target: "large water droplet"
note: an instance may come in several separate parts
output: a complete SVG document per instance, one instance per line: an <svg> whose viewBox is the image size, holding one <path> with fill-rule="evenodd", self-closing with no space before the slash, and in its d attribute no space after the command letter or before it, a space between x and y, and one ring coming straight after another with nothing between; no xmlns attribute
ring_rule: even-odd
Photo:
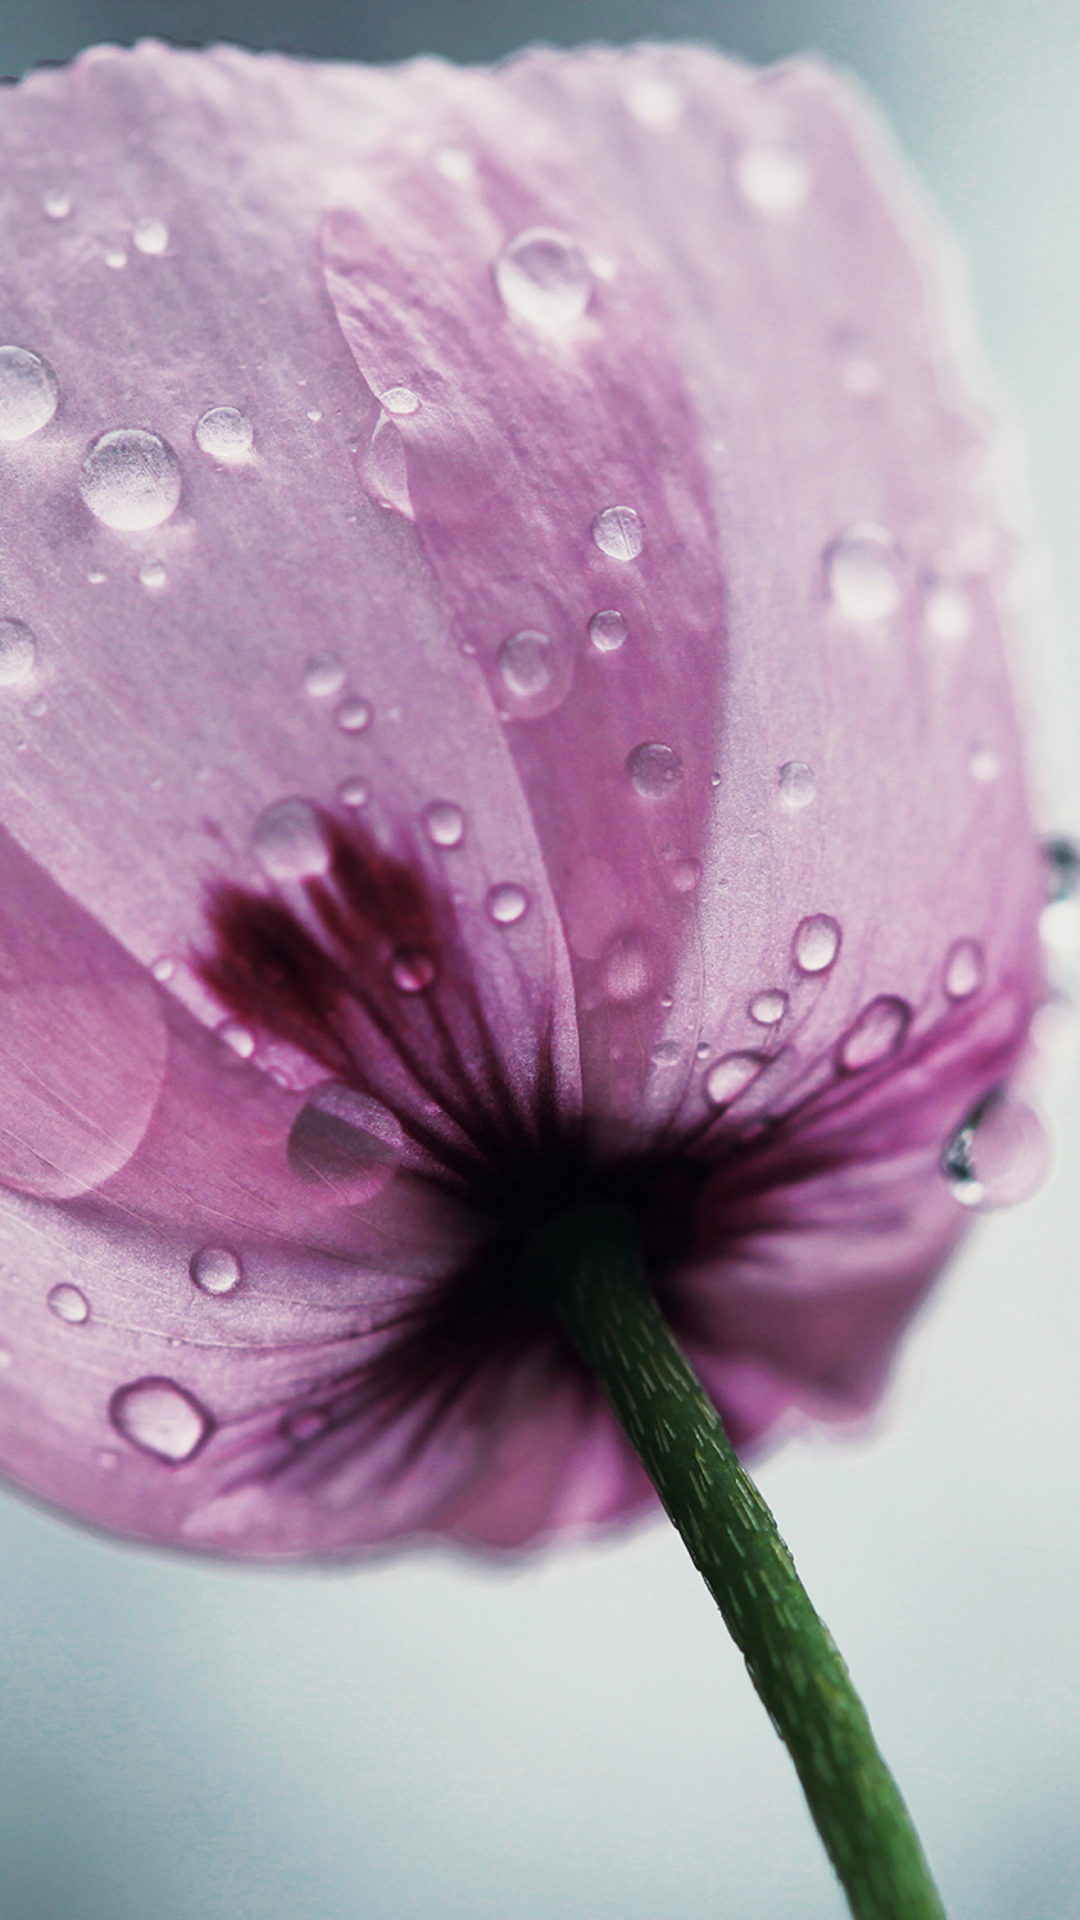
<svg viewBox="0 0 1080 1920"><path fill-rule="evenodd" d="M620 650L626 640L628 629L626 619L617 609L604 609L593 614L588 623L590 637L596 650L605 654Z"/></svg>
<svg viewBox="0 0 1080 1920"><path fill-rule="evenodd" d="M729 1053L718 1060L705 1076L705 1088L708 1099L717 1108L727 1107L756 1079L768 1062L768 1056L748 1051Z"/></svg>
<svg viewBox="0 0 1080 1920"><path fill-rule="evenodd" d="M901 598L900 562L895 544L886 530L865 523L846 530L826 550L825 567L828 589L839 611L853 621L866 622L885 619L898 608Z"/></svg>
<svg viewBox="0 0 1080 1920"><path fill-rule="evenodd" d="M490 889L487 898L487 909L490 916L498 925L507 926L515 924L523 918L528 908L529 898L524 889L513 883L501 883Z"/></svg>
<svg viewBox="0 0 1080 1920"><path fill-rule="evenodd" d="M426 831L433 845L443 848L453 848L459 846L464 838L465 826L465 817L462 809L453 802L440 800L429 803L424 809L423 818Z"/></svg>
<svg viewBox="0 0 1080 1920"><path fill-rule="evenodd" d="M373 712L370 702L359 696L350 696L340 704L336 711L335 717L338 727L346 733L355 734L365 731L371 724Z"/></svg>
<svg viewBox="0 0 1080 1920"><path fill-rule="evenodd" d="M419 396L407 386L396 386L387 390L380 396L381 404L385 411L395 417L410 417L418 412L421 404Z"/></svg>
<svg viewBox="0 0 1080 1920"><path fill-rule="evenodd" d="M400 429L391 416L384 412L379 417L359 468L362 483L374 501L385 510L396 512L410 520L415 518L410 491L405 443Z"/></svg>
<svg viewBox="0 0 1080 1920"><path fill-rule="evenodd" d="M70 1325L81 1325L86 1323L90 1315L89 1302L81 1289L71 1283L59 1283L48 1292L47 1303L50 1311L59 1319Z"/></svg>
<svg viewBox="0 0 1080 1920"><path fill-rule="evenodd" d="M841 1041L838 1050L838 1062L845 1070L853 1072L877 1063L896 1053L902 1047L911 1019L911 1010L907 1003L895 996L879 996L868 1003Z"/></svg>
<svg viewBox="0 0 1080 1920"><path fill-rule="evenodd" d="M207 1245L197 1251L190 1260L189 1269L191 1280L202 1292L215 1296L225 1296L235 1291L242 1279L242 1264L240 1259L231 1249L217 1245Z"/></svg>
<svg viewBox="0 0 1080 1920"><path fill-rule="evenodd" d="M25 681L33 674L36 660L36 643L32 630L21 621L13 618L0 619L0 687L13 687Z"/></svg>
<svg viewBox="0 0 1080 1920"><path fill-rule="evenodd" d="M291 797L269 804L256 821L252 838L253 850L268 874L274 879L296 879L323 874L328 870L330 859L318 814L307 800Z"/></svg>
<svg viewBox="0 0 1080 1920"><path fill-rule="evenodd" d="M27 349L12 345L0 346L0 442L10 443L24 440L44 427L53 417L59 400L59 384L51 366L39 355Z"/></svg>
<svg viewBox="0 0 1080 1920"><path fill-rule="evenodd" d="M942 1171L956 1200L964 1206L989 1210L1017 1203L1033 1194L1044 1178L1049 1160L1049 1146L1043 1124L1030 1107L1006 1094L997 1091L979 1104L947 1143L942 1159Z"/></svg>
<svg viewBox="0 0 1080 1920"><path fill-rule="evenodd" d="M546 692L551 683L555 669L555 649L549 636L537 630L523 630L508 637L499 648L498 663L500 675L509 692L519 699L534 699Z"/></svg>
<svg viewBox="0 0 1080 1920"><path fill-rule="evenodd" d="M437 972L435 961L425 950L413 947L402 947L393 955L391 963L391 978L398 991L410 995L420 994L434 983Z"/></svg>
<svg viewBox="0 0 1080 1920"><path fill-rule="evenodd" d="M778 784L781 801L786 808L793 811L802 809L814 802L817 790L814 769L806 763L799 761L790 761L781 766L778 773Z"/></svg>
<svg viewBox="0 0 1080 1920"><path fill-rule="evenodd" d="M750 1016L758 1025L773 1026L780 1022L787 1011L789 1003L788 995L783 991L778 989L764 990L755 996L749 1007Z"/></svg>
<svg viewBox="0 0 1080 1920"><path fill-rule="evenodd" d="M158 1377L147 1377L124 1385L115 1392L110 1403L110 1417L117 1430L137 1448L170 1464L180 1464L193 1458L213 1430L213 1420L195 1397L169 1379Z"/></svg>
<svg viewBox="0 0 1080 1920"><path fill-rule="evenodd" d="M959 643L969 635L973 621L973 609L970 596L964 588L954 583L939 582L932 585L927 591L924 604L924 614L927 631L935 638L950 643Z"/></svg>
<svg viewBox="0 0 1080 1920"><path fill-rule="evenodd" d="M171 447L158 434L139 428L120 428L104 433L94 443L82 464L79 483L83 500L95 517L111 528L125 531L146 529L162 524L175 510L180 500L181 482L179 463Z"/></svg>
<svg viewBox="0 0 1080 1920"><path fill-rule="evenodd" d="M663 797L675 791L682 783L684 771L681 758L673 748L663 743L649 741L641 743L632 750L626 761L626 770L635 789L642 796L651 799Z"/></svg>
<svg viewBox="0 0 1080 1920"><path fill-rule="evenodd" d="M947 955L943 975L943 983L946 994L951 1000L958 1001L971 997L983 984L985 973L985 962L982 946L972 939L961 939L953 944Z"/></svg>
<svg viewBox="0 0 1080 1920"><path fill-rule="evenodd" d="M139 218L135 223L132 237L136 249L145 255L158 256L164 254L168 245L169 231L166 222L158 216L147 215Z"/></svg>
<svg viewBox="0 0 1080 1920"><path fill-rule="evenodd" d="M588 305L592 291L592 277L585 255L570 237L550 227L533 227L518 233L506 246L494 266L497 287L507 309L540 332L558 331L580 320Z"/></svg>
<svg viewBox="0 0 1080 1920"><path fill-rule="evenodd" d="M232 406L215 406L206 411L197 422L194 431L196 442L201 450L216 461L226 464L237 464L246 460L253 446L253 428L251 422L242 411Z"/></svg>
<svg viewBox="0 0 1080 1920"><path fill-rule="evenodd" d="M798 968L804 973L815 974L826 971L834 963L840 948L841 930L837 920L825 914L816 914L803 919L797 927L793 942L793 957Z"/></svg>
<svg viewBox="0 0 1080 1920"><path fill-rule="evenodd" d="M634 507L616 504L602 510L593 521L591 530L592 538L598 549L608 557L620 562L630 562L642 552L645 538L644 525Z"/></svg>
<svg viewBox="0 0 1080 1920"><path fill-rule="evenodd" d="M328 698L339 692L344 684L346 675L344 666L334 654L320 653L309 656L303 666L303 680L305 689L310 697L318 699Z"/></svg>
<svg viewBox="0 0 1080 1920"><path fill-rule="evenodd" d="M313 1090L291 1126L286 1152L292 1173L305 1184L328 1186L339 1199L354 1205L370 1197L389 1182L400 1162L404 1146L402 1129L393 1114L375 1100L338 1082L329 1082Z"/></svg>
<svg viewBox="0 0 1080 1920"><path fill-rule="evenodd" d="M761 141L744 148L736 163L735 172L739 187L746 199L759 211L779 215L793 213L803 204L809 190L810 176L805 160L791 147L775 142Z"/></svg>

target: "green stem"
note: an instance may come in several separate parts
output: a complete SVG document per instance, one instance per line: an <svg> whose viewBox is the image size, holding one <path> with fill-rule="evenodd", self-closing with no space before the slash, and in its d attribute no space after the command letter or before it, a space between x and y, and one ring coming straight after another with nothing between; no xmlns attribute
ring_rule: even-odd
<svg viewBox="0 0 1080 1920"><path fill-rule="evenodd" d="M583 1206L554 1220L534 1237L522 1262L521 1281L531 1298L559 1321L599 1381L745 1658L751 1679L796 1767L809 1807L856 1920L944 1920L944 1912L907 1809L874 1741L868 1718L832 1638L811 1604L767 1505L739 1463L715 1409L670 1332L643 1277L636 1227L629 1213L611 1206Z"/></svg>

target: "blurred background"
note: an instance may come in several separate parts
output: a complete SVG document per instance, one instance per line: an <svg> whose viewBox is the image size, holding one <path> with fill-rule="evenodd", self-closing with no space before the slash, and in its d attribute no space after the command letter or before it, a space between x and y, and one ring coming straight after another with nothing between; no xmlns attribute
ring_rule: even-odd
<svg viewBox="0 0 1080 1920"><path fill-rule="evenodd" d="M429 1553L341 1575L237 1571L175 1562L108 1544L0 1494L0 1916L6 1920L660 1920L839 1920L845 1909L813 1837L793 1776L705 1595L667 1527L507 1571ZM1080 1088L1075 1077L1058 1114L1059 1169L1037 1199L982 1228L908 1345L890 1403L867 1436L794 1442L758 1474L819 1607L837 1634L917 1817L954 1920L1080 1920ZM1074 0L895 0L410 0L393 7L364 0L0 0L0 73L68 57L92 41L158 35L380 61L432 50L457 59L492 59L529 40L696 38L762 62L811 46L854 70L877 95L965 247L995 371L1026 424L1034 494L1055 572L1068 701L1080 712L1080 16Z"/></svg>

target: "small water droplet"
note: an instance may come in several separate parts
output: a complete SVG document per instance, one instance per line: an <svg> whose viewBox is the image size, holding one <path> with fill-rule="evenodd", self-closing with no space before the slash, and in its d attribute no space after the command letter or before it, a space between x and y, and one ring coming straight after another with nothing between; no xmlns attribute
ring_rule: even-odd
<svg viewBox="0 0 1080 1920"><path fill-rule="evenodd" d="M215 460L225 464L237 464L246 460L251 451L254 437L252 423L242 411L232 406L214 406L206 411L197 422L193 432L199 449Z"/></svg>
<svg viewBox="0 0 1080 1920"><path fill-rule="evenodd" d="M47 1297L47 1305L54 1316L70 1325L81 1325L86 1323L90 1315L89 1303L81 1289L71 1283L59 1283L50 1290Z"/></svg>
<svg viewBox="0 0 1080 1920"><path fill-rule="evenodd" d="M927 631L935 638L950 643L959 643L969 636L973 621L973 608L970 596L964 588L954 583L938 582L927 590L924 605L924 614Z"/></svg>
<svg viewBox="0 0 1080 1920"><path fill-rule="evenodd" d="M107 579L107 574L99 569L93 569L87 575L87 582L93 586L97 586L105 583Z"/></svg>
<svg viewBox="0 0 1080 1920"><path fill-rule="evenodd" d="M331 697L340 691L345 681L345 668L335 655L328 653L310 655L303 666L303 680L305 689L310 697L318 699Z"/></svg>
<svg viewBox="0 0 1080 1920"><path fill-rule="evenodd" d="M669 993L664 992L659 997L659 1004L662 1010L669 1011L674 1007L674 997Z"/></svg>
<svg viewBox="0 0 1080 1920"><path fill-rule="evenodd" d="M817 790L814 770L809 764L799 761L790 761L779 767L778 782L780 797L784 806L792 811L800 810L811 804L816 797Z"/></svg>
<svg viewBox="0 0 1080 1920"><path fill-rule="evenodd" d="M53 369L40 355L28 349L12 345L0 346L0 442L9 443L21 441L41 430L54 416L59 400L59 385Z"/></svg>
<svg viewBox="0 0 1080 1920"><path fill-rule="evenodd" d="M338 797L342 805L354 809L358 809L366 805L370 797L370 786L368 781L358 776L353 776L343 781L338 790Z"/></svg>
<svg viewBox="0 0 1080 1920"><path fill-rule="evenodd" d="M902 1000L894 996L878 996L867 1004L839 1044L838 1062L846 1071L857 1071L889 1057L902 1047L912 1017L910 1007Z"/></svg>
<svg viewBox="0 0 1080 1920"><path fill-rule="evenodd" d="M472 156L467 150L453 146L444 146L435 150L432 156L433 162L438 172L446 179L457 185L464 186L472 183L476 174L476 167Z"/></svg>
<svg viewBox="0 0 1080 1920"><path fill-rule="evenodd" d="M487 896L487 910L493 921L502 926L510 926L520 921L528 910L529 898L524 889L513 883L502 883L492 887Z"/></svg>
<svg viewBox="0 0 1080 1920"><path fill-rule="evenodd" d="M717 1108L726 1108L756 1079L768 1062L768 1056L753 1052L741 1051L727 1054L717 1061L705 1076L705 1091L710 1102Z"/></svg>
<svg viewBox="0 0 1080 1920"><path fill-rule="evenodd" d="M703 869L700 860L689 858L674 861L669 870L670 885L675 893L687 894L695 891L700 884Z"/></svg>
<svg viewBox="0 0 1080 1920"><path fill-rule="evenodd" d="M321 422L323 415L322 409L317 408L312 408L307 410L307 417L310 422L314 424Z"/></svg>
<svg viewBox="0 0 1080 1920"><path fill-rule="evenodd" d="M861 524L846 530L826 550L825 567L828 589L837 608L846 617L857 622L870 622L885 619L895 612L901 601L901 584L898 553L894 542L886 530L869 524Z"/></svg>
<svg viewBox="0 0 1080 1920"><path fill-rule="evenodd" d="M948 998L957 1001L967 999L982 986L985 975L985 964L983 950L979 943L970 939L961 939L953 944L947 955L943 975L944 990Z"/></svg>
<svg viewBox="0 0 1080 1920"><path fill-rule="evenodd" d="M1002 763L999 755L993 748L983 744L978 744L972 747L969 761L970 771L973 779L982 784L990 784L998 778L1002 770Z"/></svg>
<svg viewBox="0 0 1080 1920"><path fill-rule="evenodd" d="M253 850L268 874L275 879L297 879L324 874L329 868L329 854L317 812L307 800L290 797L270 804L258 817L252 835Z"/></svg>
<svg viewBox="0 0 1080 1920"><path fill-rule="evenodd" d="M155 980L161 983L166 983L174 977L177 967L177 962L174 957L167 955L161 955L152 962L150 970Z"/></svg>
<svg viewBox="0 0 1080 1920"><path fill-rule="evenodd" d="M674 793L683 781L684 773L682 760L674 749L663 743L648 741L637 745L627 757L626 769L635 790L645 798L655 799Z"/></svg>
<svg viewBox="0 0 1080 1920"><path fill-rule="evenodd" d="M236 1021L226 1020L217 1029L218 1036L227 1047L241 1059L250 1059L254 1053L256 1044L254 1037L248 1029Z"/></svg>
<svg viewBox="0 0 1080 1920"><path fill-rule="evenodd" d="M57 220L65 219L71 211L72 203L70 195L62 189L54 188L47 191L43 198L43 208L48 217Z"/></svg>
<svg viewBox="0 0 1080 1920"><path fill-rule="evenodd" d="M806 200L810 185L809 170L803 157L791 147L777 142L761 141L745 147L737 159L735 171L739 187L746 199L758 210L771 214L791 214Z"/></svg>
<svg viewBox="0 0 1080 1920"><path fill-rule="evenodd" d="M681 1049L678 1041L671 1039L660 1040L653 1048L651 1056L654 1063L661 1065L669 1065L678 1061L681 1054Z"/></svg>
<svg viewBox="0 0 1080 1920"><path fill-rule="evenodd" d="M721 786L722 782L722 775L717 771L713 771L710 775L710 787L715 790Z"/></svg>
<svg viewBox="0 0 1080 1920"><path fill-rule="evenodd" d="M13 618L0 619L0 689L16 686L31 678L36 662L36 643L32 630L21 621Z"/></svg>
<svg viewBox="0 0 1080 1920"><path fill-rule="evenodd" d="M169 239L169 231L166 222L158 216L147 215L139 218L135 223L132 236L135 247L144 255L159 256L165 253Z"/></svg>
<svg viewBox="0 0 1080 1920"><path fill-rule="evenodd" d="M604 609L593 614L588 623L589 634L595 649L601 653L610 653L621 649L626 639L628 630L627 623L622 613L614 609Z"/></svg>
<svg viewBox="0 0 1080 1920"><path fill-rule="evenodd" d="M119 271L125 269L128 262L128 256L125 250L114 248L106 251L104 255L104 263L106 267L114 271Z"/></svg>
<svg viewBox="0 0 1080 1920"><path fill-rule="evenodd" d="M594 282L584 253L570 237L552 228L536 227L523 230L508 242L495 264L495 280L506 309L540 332L559 331L581 319L589 303Z"/></svg>
<svg viewBox="0 0 1080 1920"><path fill-rule="evenodd" d="M768 1026L776 1025L782 1020L788 1009L789 1001L788 995L783 991L778 989L764 990L755 996L750 1004L749 1011L751 1019L759 1025Z"/></svg>
<svg viewBox="0 0 1080 1920"><path fill-rule="evenodd" d="M146 588L152 591L158 591L164 588L167 583L167 571L165 565L160 561L151 561L146 563L140 568L139 577L141 584Z"/></svg>
<svg viewBox="0 0 1080 1920"><path fill-rule="evenodd" d="M393 1114L374 1099L333 1080L314 1089L293 1122L286 1147L290 1171L305 1184L331 1187L338 1198L353 1205L370 1198L390 1181L400 1162L405 1143L402 1129Z"/></svg>
<svg viewBox="0 0 1080 1920"><path fill-rule="evenodd" d="M423 819L426 831L432 843L441 848L453 848L459 846L464 838L465 826L465 817L462 809L453 802L441 800L429 803L423 810Z"/></svg>
<svg viewBox="0 0 1080 1920"><path fill-rule="evenodd" d="M638 77L628 88L625 97L628 108L639 123L655 131L666 131L675 126L681 117L684 104L682 94L673 82L659 75Z"/></svg>
<svg viewBox="0 0 1080 1920"><path fill-rule="evenodd" d="M711 1056L712 1048L709 1043L702 1041L697 1044L695 1051L695 1058L700 1061L705 1061Z"/></svg>
<svg viewBox="0 0 1080 1920"><path fill-rule="evenodd" d="M157 434L141 428L120 428L103 433L93 444L81 467L79 485L83 500L95 517L106 525L119 530L144 530L161 524L173 514L180 500L181 482L179 463L171 447Z"/></svg>
<svg viewBox="0 0 1080 1920"><path fill-rule="evenodd" d="M420 397L410 388L402 385L393 387L387 390L380 396L381 404L387 413L395 417L409 417L417 413L421 405Z"/></svg>
<svg viewBox="0 0 1080 1920"><path fill-rule="evenodd" d="M370 702L359 696L350 696L340 704L336 711L335 717L338 727L346 733L355 734L365 731L371 724L373 712Z"/></svg>
<svg viewBox="0 0 1080 1920"><path fill-rule="evenodd" d="M238 1287L242 1278L242 1264L240 1259L231 1249L218 1245L206 1245L190 1257L189 1270L191 1280L202 1292L215 1296L229 1295Z"/></svg>
<svg viewBox="0 0 1080 1920"><path fill-rule="evenodd" d="M631 561L642 553L645 538L644 527L640 517L634 508L626 505L614 505L602 510L593 521L591 531L595 546L608 557L622 563Z"/></svg>
<svg viewBox="0 0 1080 1920"><path fill-rule="evenodd" d="M117 1430L137 1448L170 1464L180 1464L193 1458L213 1430L213 1420L195 1397L168 1378L147 1377L122 1386L113 1394L110 1404L110 1417Z"/></svg>
<svg viewBox="0 0 1080 1920"><path fill-rule="evenodd" d="M413 947L402 947L394 955L391 962L391 979L399 992L410 995L420 994L434 983L437 971L434 960L425 950Z"/></svg>
<svg viewBox="0 0 1080 1920"><path fill-rule="evenodd" d="M545 693L550 685L555 671L555 650L548 634L534 630L523 630L508 637L499 648L498 663L500 675L509 692L520 699L533 699Z"/></svg>
<svg viewBox="0 0 1080 1920"><path fill-rule="evenodd" d="M967 1207L989 1210L1014 1204L1031 1196L1044 1178L1049 1160L1049 1144L1041 1121L1029 1106L997 1090L976 1107L946 1145L940 1166L955 1200Z"/></svg>
<svg viewBox="0 0 1080 1920"><path fill-rule="evenodd" d="M817 914L803 918L796 930L793 943L793 957L798 968L804 973L813 974L824 972L833 965L840 948L841 930L837 920L825 914Z"/></svg>

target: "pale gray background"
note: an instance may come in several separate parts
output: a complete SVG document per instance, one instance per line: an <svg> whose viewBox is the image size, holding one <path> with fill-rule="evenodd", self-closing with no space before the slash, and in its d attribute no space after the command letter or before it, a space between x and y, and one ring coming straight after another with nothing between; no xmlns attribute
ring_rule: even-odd
<svg viewBox="0 0 1080 1920"><path fill-rule="evenodd" d="M0 1495L0 1914L3 1920L645 1920L835 1920L844 1912L807 1823L792 1776L696 1579L666 1528L508 1574L432 1555L338 1576L220 1571L115 1548ZM1075 1081L1059 1121L1061 1170L1038 1200L985 1228L910 1344L892 1401L871 1438L794 1444L761 1474L819 1605L839 1636L918 1817L955 1920L1078 1920L1080 1911L1080 1273L1080 1088ZM817 4L501 3L304 6L295 0L0 0L0 71L70 54L87 41L158 32L379 59L425 50L488 58L528 38L695 36L764 59L810 44L851 65L876 91L967 247L996 369L1027 420L1039 510L1054 553L1073 705L1080 706L1080 19L1075 0L821 1Z"/></svg>

